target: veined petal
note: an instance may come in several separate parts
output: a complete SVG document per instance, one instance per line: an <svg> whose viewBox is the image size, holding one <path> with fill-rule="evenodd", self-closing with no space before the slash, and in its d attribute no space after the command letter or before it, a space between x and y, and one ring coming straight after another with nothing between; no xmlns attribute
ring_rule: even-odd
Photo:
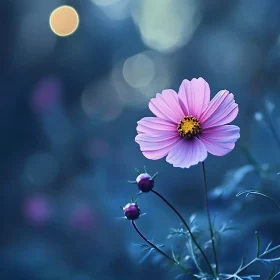
<svg viewBox="0 0 280 280"><path fill-rule="evenodd" d="M229 123L235 119L238 113L238 106L235 102L233 94L230 93L226 90L222 90L217 93L215 97L211 100L209 104L202 114L200 118L200 121L202 125L202 128L208 128L210 127L223 125Z"/></svg>
<svg viewBox="0 0 280 280"><path fill-rule="evenodd" d="M153 160L157 160L162 158L165 157L173 146L172 144L172 146L168 146L164 148L158 150L148 151L142 151L143 155L148 159Z"/></svg>
<svg viewBox="0 0 280 280"><path fill-rule="evenodd" d="M223 125L221 126L213 127L206 129L203 130L200 136L200 140L203 142L206 147L207 151L212 154L217 156L221 156L225 155L231 151L235 146L235 142L240 138L240 128L234 125Z"/></svg>
<svg viewBox="0 0 280 280"><path fill-rule="evenodd" d="M166 161L170 163L175 167L185 168L189 168L190 166L195 165L205 160L207 156L207 150L204 144L197 138L195 138L191 140L180 139L182 140L176 144L168 154Z"/></svg>
<svg viewBox="0 0 280 280"><path fill-rule="evenodd" d="M178 133L170 132L164 132L164 133L160 135L144 134L138 134L135 139L135 140L140 146L140 150L142 151L143 155L149 159L159 159L167 155L167 154L178 141L180 141L180 136L179 138Z"/></svg>
<svg viewBox="0 0 280 280"><path fill-rule="evenodd" d="M155 98L152 98L149 103L149 107L152 112L158 117L172 122L178 124L180 120L184 117L184 113L181 108L179 103L179 99L177 94L174 90L168 89L169 90L164 90L161 95L158 93Z"/></svg>
<svg viewBox="0 0 280 280"><path fill-rule="evenodd" d="M179 92L178 94L181 101L180 103L183 108L185 115L190 115L199 118L203 111L207 106L210 101L210 91L209 84L202 78L195 79L195 78L190 81L186 79L184 80L183 81L180 87Z"/></svg>
<svg viewBox="0 0 280 280"><path fill-rule="evenodd" d="M170 121L166 120L156 117L146 117L137 122L138 125L136 129L139 134L141 133L154 134L159 134L162 132L166 131L177 132L177 125L173 123Z"/></svg>

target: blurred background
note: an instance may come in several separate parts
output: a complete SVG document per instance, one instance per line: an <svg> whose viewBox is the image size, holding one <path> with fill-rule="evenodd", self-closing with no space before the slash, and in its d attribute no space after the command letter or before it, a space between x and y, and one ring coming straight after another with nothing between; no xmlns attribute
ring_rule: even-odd
<svg viewBox="0 0 280 280"><path fill-rule="evenodd" d="M1 33L0 56L0 107L1 135L0 139L1 185L0 278L4 280L84 280L173 279L179 272L175 269L165 269L155 256L139 263L143 255L133 243L142 243L141 239L125 219L116 219L123 216L120 206L126 205L137 192L137 187L126 182L137 177L134 167L143 170L144 164L151 174L159 172L156 182L156 189L173 203L187 219L196 212L198 225L206 227L206 217L204 212L202 171L200 165L185 169L174 168L164 160L150 161L144 157L135 141L137 120L152 115L148 108L148 101L163 89L171 88L177 91L182 80L203 77L210 85L212 98L220 89L227 89L234 94L241 110L235 122L241 129L241 137L232 153L224 157L207 157L206 168L211 197L210 203L212 214L216 213L217 227L229 221L241 230L227 231L219 248L221 270L230 273L237 269L243 254L249 262L255 251L254 233L257 229L264 242L280 243L279 226L280 214L272 203L260 197L236 198L236 192L245 189L264 190L280 202L277 168L269 174L270 167L279 164L279 145L264 120L263 111L268 111L277 132L280 124L278 110L280 83L280 2L276 0L238 0L234 1L214 0L47 0L9 0L0 2ZM139 200L140 209L148 214L136 222L148 238L164 245L170 227L180 227L179 219L157 198L147 194ZM49 23L50 12L62 5L69 5L76 9L80 18L78 29L72 36L60 37L52 32ZM250 272L267 274L269 267L256 266Z"/></svg>

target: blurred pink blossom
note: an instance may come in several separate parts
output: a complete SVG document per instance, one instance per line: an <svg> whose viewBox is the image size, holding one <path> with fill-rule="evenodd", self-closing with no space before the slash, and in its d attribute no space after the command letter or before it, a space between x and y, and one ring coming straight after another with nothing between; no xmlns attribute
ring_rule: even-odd
<svg viewBox="0 0 280 280"><path fill-rule="evenodd" d="M72 226L79 230L84 231L89 231L93 229L94 223L94 219L93 210L89 205L83 204L85 205L80 205L73 210L71 218L71 222Z"/></svg>
<svg viewBox="0 0 280 280"><path fill-rule="evenodd" d="M49 109L51 108L58 102L60 94L60 81L54 78L49 77L41 80L39 82L36 86L33 92L32 101L31 99L31 104L34 110L40 112L44 112Z"/></svg>
<svg viewBox="0 0 280 280"><path fill-rule="evenodd" d="M89 156L94 157L102 158L106 157L109 153L110 146L106 140L99 137L91 140L88 144L87 148L87 152Z"/></svg>
<svg viewBox="0 0 280 280"><path fill-rule="evenodd" d="M32 224L37 225L41 225L46 223L50 220L51 216L51 207L50 203L45 195L39 194L30 197L25 200L23 207L23 213L26 219Z"/></svg>

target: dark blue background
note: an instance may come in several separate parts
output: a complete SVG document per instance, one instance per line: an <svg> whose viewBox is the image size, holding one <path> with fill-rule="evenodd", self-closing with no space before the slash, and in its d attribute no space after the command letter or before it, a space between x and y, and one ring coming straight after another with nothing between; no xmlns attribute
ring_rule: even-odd
<svg viewBox="0 0 280 280"><path fill-rule="evenodd" d="M277 167L269 176L250 173L245 181L239 179L234 170L250 163L240 149L245 144L257 161L270 167L279 163L279 148L268 128L254 119L255 111L265 111L265 100L269 99L276 106L272 114L272 121L277 131L279 127L280 49L280 2L276 0L198 1L176 1L132 0L106 1L108 6L101 6L88 0L78 1L46 0L11 0L0 2L0 97L1 136L0 141L1 185L0 278L10 280L50 280L55 279L82 280L172 279L179 271L165 269L152 258L141 264L137 264L142 256L137 247L131 244L142 242L128 221L115 219L123 215L119 205L124 206L138 190L126 181L136 179L135 167L141 169L145 164L151 173L159 172L156 182L156 189L166 196L188 218L194 213L198 213L198 222L203 229L207 226L204 209L201 165L177 170L163 160L149 161L143 156L134 140L136 133L136 122L143 117L152 115L148 108L148 100L165 88L178 89L182 80L202 76L210 85L212 98L219 90L226 88L234 94L240 111L234 123L241 127L241 137L233 151L225 157L209 156L205 162L210 190L222 185L220 195L211 196L210 204L212 213L217 212L217 225L229 220L241 230L228 232L219 248L221 270L227 273L236 271L243 255L252 258L255 250L254 233L257 229L264 243L272 240L279 243L279 212L269 201L259 197L249 199L234 197L242 189L262 189L280 201ZM148 214L137 223L149 238L164 244L170 227L179 227L179 221L162 202L152 195L145 195L139 202L141 209ZM72 36L61 38L52 33L48 23L50 13L59 5L72 5L80 15L80 26ZM257 266L249 272L267 274L270 267ZM225 173L233 169L228 181L224 181Z"/></svg>

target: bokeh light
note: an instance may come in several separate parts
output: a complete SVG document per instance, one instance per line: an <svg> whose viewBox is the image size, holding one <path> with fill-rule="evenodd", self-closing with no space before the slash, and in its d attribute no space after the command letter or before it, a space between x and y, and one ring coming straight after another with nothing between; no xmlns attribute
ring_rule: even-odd
<svg viewBox="0 0 280 280"><path fill-rule="evenodd" d="M75 229L86 232L92 230L94 227L94 223L93 210L89 205L85 204L81 205L79 205L73 209L71 216L71 224Z"/></svg>
<svg viewBox="0 0 280 280"><path fill-rule="evenodd" d="M141 105L147 107L147 101L170 84L172 75L174 74L172 66L165 56L153 51L145 51L128 58L116 65L111 74L111 80L117 95L121 103L129 107L137 106L139 109Z"/></svg>
<svg viewBox="0 0 280 280"><path fill-rule="evenodd" d="M172 52L186 44L191 38L199 24L202 18L202 14L200 10L200 1L192 0L188 1L182 0L175 1L165 0L155 0L153 1L147 0L135 1L132 11L132 18L139 28L142 40L148 47L161 52Z"/></svg>
<svg viewBox="0 0 280 280"><path fill-rule="evenodd" d="M100 8L101 10L109 19L114 20L123 20L129 17L130 17L130 5L132 1L130 0L92 0L93 4L94 4Z"/></svg>
<svg viewBox="0 0 280 280"><path fill-rule="evenodd" d="M57 79L53 77L46 77L38 82L33 91L33 93L31 97L31 105L33 110L39 113L45 112L54 107L58 102L60 97L61 89L61 82Z"/></svg>
<svg viewBox="0 0 280 280"><path fill-rule="evenodd" d="M52 212L52 208L49 199L46 195L42 194L38 194L27 197L23 205L23 213L25 217L28 222L34 225L43 225L47 223L51 218Z"/></svg>
<svg viewBox="0 0 280 280"><path fill-rule="evenodd" d="M84 90L81 97L81 106L85 114L90 117L96 117L104 121L111 121L115 119L119 116L122 111L123 107L119 101L116 96L115 91L111 84L109 80L105 79L96 83L92 83L88 85Z"/></svg>
<svg viewBox="0 0 280 280"><path fill-rule="evenodd" d="M57 8L51 13L49 21L51 29L56 35L64 37L64 36L68 36L72 34L77 30L79 23L79 16L77 12L74 8L64 5L66 6L61 6Z"/></svg>
<svg viewBox="0 0 280 280"><path fill-rule="evenodd" d="M223 28L217 28L213 29L209 29L201 36L200 41L199 48L201 55L199 58L201 64L209 67L209 69L218 76L223 74L225 78L230 80L234 79L236 83L241 83L250 79L254 74L256 70L260 68L262 61L261 62L260 49L255 45L251 44L251 42L242 40L232 32Z"/></svg>
<svg viewBox="0 0 280 280"><path fill-rule="evenodd" d="M106 6L104 7L108 6L113 5L121 1L119 0L91 0L93 3L99 6Z"/></svg>
<svg viewBox="0 0 280 280"><path fill-rule="evenodd" d="M127 59L124 64L123 69L123 74L126 81L131 87L136 88L140 88L146 86L153 80L155 73L155 66L151 58L145 54L139 54L134 56Z"/></svg>

